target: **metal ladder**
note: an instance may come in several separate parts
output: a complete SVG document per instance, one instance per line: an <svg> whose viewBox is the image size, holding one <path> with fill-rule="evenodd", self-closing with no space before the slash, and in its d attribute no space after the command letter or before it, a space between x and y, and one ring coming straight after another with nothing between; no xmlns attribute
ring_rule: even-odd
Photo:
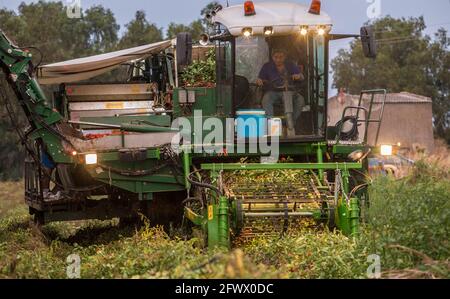
<svg viewBox="0 0 450 299"><path fill-rule="evenodd" d="M376 133L374 146L378 146L378 140L381 127L381 123L383 118L385 105L386 102L387 92L385 89L376 89L374 90L365 90L360 93L360 97L359 99L358 106L347 106L344 110L342 116L340 125L338 128L338 133L336 137L336 144L341 144L342 141L341 138L342 129L344 124L344 120L347 115L347 111L350 109L356 109L356 120L357 124L361 123L365 123L365 128L363 144L367 144L368 135L368 131L370 123L376 123L378 124ZM373 106L376 94L381 94L382 96L381 110L379 118L372 119ZM362 102L365 94L370 96L370 104L368 108L362 106ZM365 115L365 120L361 120L359 116L360 115L360 111L364 111Z"/></svg>

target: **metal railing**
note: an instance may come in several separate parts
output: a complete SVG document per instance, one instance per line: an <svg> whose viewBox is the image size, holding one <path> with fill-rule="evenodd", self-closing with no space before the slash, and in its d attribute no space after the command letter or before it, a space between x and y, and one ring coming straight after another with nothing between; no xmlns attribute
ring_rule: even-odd
<svg viewBox="0 0 450 299"><path fill-rule="evenodd" d="M340 124L337 129L338 129L338 133L336 137L336 144L340 144L341 140L342 130L345 122L344 121L347 116L347 111L351 109L356 109L356 126L360 123L365 123L365 129L363 141L364 145L368 143L368 135L369 125L372 123L377 123L378 125L376 131L374 146L377 146L381 127L381 123L383 118L385 105L386 102L387 92L385 89L376 89L374 90L366 90L361 92L358 104L357 106L348 106L344 109L341 120ZM372 119L373 107L374 101L377 94L382 94L381 110L380 114L378 118ZM362 106L364 97L364 95L370 95L370 103L368 108ZM365 119L360 119L360 111L364 111L365 115Z"/></svg>

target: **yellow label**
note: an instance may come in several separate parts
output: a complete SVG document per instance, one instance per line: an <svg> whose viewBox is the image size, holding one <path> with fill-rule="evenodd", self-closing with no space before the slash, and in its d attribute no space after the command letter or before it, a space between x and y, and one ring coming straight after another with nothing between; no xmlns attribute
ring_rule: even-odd
<svg viewBox="0 0 450 299"><path fill-rule="evenodd" d="M131 92L134 93L140 93L141 89L140 90L140 86L136 85L132 85L131 88Z"/></svg>
<svg viewBox="0 0 450 299"><path fill-rule="evenodd" d="M208 207L208 220L212 220L213 218L213 213L214 215L213 210L214 212L213 208L213 207L214 206L210 205Z"/></svg>
<svg viewBox="0 0 450 299"><path fill-rule="evenodd" d="M108 102L110 103L106 103L106 109L123 109L124 107L124 103L122 102Z"/></svg>

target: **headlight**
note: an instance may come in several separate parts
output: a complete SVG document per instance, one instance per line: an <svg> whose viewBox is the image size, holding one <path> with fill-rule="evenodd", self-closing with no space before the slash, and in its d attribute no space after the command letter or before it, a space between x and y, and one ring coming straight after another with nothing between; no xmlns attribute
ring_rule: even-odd
<svg viewBox="0 0 450 299"><path fill-rule="evenodd" d="M85 161L86 165L92 165L97 164L97 154L86 154L85 157Z"/></svg>
<svg viewBox="0 0 450 299"><path fill-rule="evenodd" d="M242 32L244 36L245 37L249 37L251 36L253 32L252 28L246 27L248 28L243 28Z"/></svg>
<svg viewBox="0 0 450 299"><path fill-rule="evenodd" d="M392 155L393 151L393 146L391 145L381 145L380 152L382 156L388 156Z"/></svg>
<svg viewBox="0 0 450 299"><path fill-rule="evenodd" d="M265 27L264 30L264 34L267 35L272 35L273 33L273 27Z"/></svg>
<svg viewBox="0 0 450 299"><path fill-rule="evenodd" d="M307 35L309 30L308 26L302 26L300 29L300 34L304 36L305 36Z"/></svg>
<svg viewBox="0 0 450 299"><path fill-rule="evenodd" d="M325 35L325 29L321 27L319 27L317 31L318 35L321 36Z"/></svg>

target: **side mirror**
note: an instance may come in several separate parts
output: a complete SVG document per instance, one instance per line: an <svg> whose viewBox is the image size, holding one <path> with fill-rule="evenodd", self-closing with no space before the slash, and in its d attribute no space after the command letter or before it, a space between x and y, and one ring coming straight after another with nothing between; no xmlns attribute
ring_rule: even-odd
<svg viewBox="0 0 450 299"><path fill-rule="evenodd" d="M199 45L206 46L210 43L210 38L208 34L202 33L204 34L201 34L199 42L201 44Z"/></svg>
<svg viewBox="0 0 450 299"><path fill-rule="evenodd" d="M183 33L179 33L177 36L176 43L176 56L178 68L179 72L181 70L192 63L192 36L190 33L184 32Z"/></svg>
<svg viewBox="0 0 450 299"><path fill-rule="evenodd" d="M376 58L377 54L377 50L376 45L374 32L372 26L363 26L360 31L361 35L361 39L364 55L368 58Z"/></svg>

